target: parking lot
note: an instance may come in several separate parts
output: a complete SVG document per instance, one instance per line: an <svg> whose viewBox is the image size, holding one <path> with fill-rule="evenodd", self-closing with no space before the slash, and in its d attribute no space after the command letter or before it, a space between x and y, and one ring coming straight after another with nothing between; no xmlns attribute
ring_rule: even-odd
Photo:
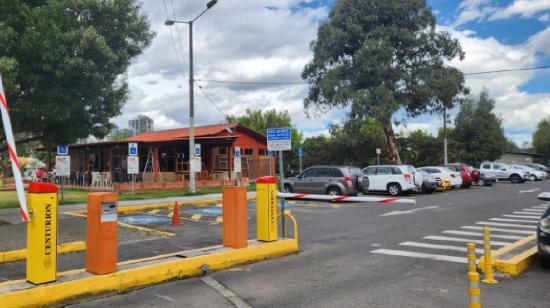
<svg viewBox="0 0 550 308"><path fill-rule="evenodd" d="M361 203L331 203L292 201L287 205L299 221L301 253L282 258L212 273L205 277L175 281L77 305L87 307L121 306L148 307L154 306L173 307L229 307L233 306L274 307L286 306L299 307L464 307L468 303L465 242L478 242L482 239L480 226L491 225L494 249L513 241L517 238L534 232L536 222L513 218L516 212L538 213L541 203L536 197L540 191L550 191L550 182L528 182L524 184L499 183L492 187L473 187L469 189L447 191L431 195L410 195L418 200L416 205ZM214 205L206 208L182 209L183 225L175 228L165 224L150 227L177 233L174 237L153 239L121 245L122 258L129 259L187 248L221 243L221 223L214 218L219 213ZM487 307L545 307L548 302L547 294L542 286L550 281L550 270L536 264L516 279L497 275L498 285L481 285L482 303ZM249 232L251 239L255 233L255 219L254 202L249 203ZM60 260L77 259L76 254L70 254Z"/></svg>

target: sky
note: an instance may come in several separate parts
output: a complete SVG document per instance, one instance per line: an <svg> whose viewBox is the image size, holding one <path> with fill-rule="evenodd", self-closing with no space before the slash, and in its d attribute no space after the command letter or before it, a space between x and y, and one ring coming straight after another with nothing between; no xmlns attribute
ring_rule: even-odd
<svg viewBox="0 0 550 308"><path fill-rule="evenodd" d="M346 115L346 109L333 109L321 111L303 109L303 100L309 91L300 76L304 66L313 56L308 46L316 37L318 24L326 19L335 0L219 0L218 4L196 21L193 32L194 56L196 125L224 123L226 115L243 115L247 109L289 111L295 126L307 137L328 133L328 125L344 123ZM427 0L436 17L438 30L446 31L459 40L466 55L464 60L449 63L466 73L550 65L550 0ZM143 0L143 11L147 16L156 35L151 45L131 65L127 75L130 91L130 95L121 115L112 121L124 129L129 119L139 114L144 114L154 119L155 130L188 126L189 96L189 50L188 25L164 26L164 19L190 20L205 8L207 0ZM505 134L520 146L530 141L537 122L543 118L550 117L550 69L542 70L466 76L466 84L476 96L484 87L495 100L495 111L502 117ZM396 129L403 132L418 129L434 133L442 126L441 116L424 115L417 118L410 118ZM285 82L296 83L282 85L236 84L216 83L211 80L225 81L272 82Z"/></svg>

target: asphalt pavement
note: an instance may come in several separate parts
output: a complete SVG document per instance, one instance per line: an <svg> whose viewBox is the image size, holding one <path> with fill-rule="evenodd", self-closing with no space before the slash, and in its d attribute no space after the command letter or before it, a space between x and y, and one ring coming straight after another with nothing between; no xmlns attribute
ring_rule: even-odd
<svg viewBox="0 0 550 308"><path fill-rule="evenodd" d="M310 202L296 202L289 206L299 222L301 252L294 255L208 274L209 284L201 277L171 282L76 305L86 307L344 307L464 307L468 305L468 294L464 246L467 241L481 241L480 226L491 225L496 246L512 242L518 237L533 233L536 219L520 218L540 215L541 202L537 198L538 193L550 190L550 181L519 184L500 183L492 187L480 187L416 196L417 205L361 203L346 204ZM481 285L481 299L484 307L550 307L550 296L547 291L550 284L550 270L536 265L519 277L513 279L497 275L498 285ZM202 223L203 228L213 228L202 232L219 240L219 223L187 222L189 228ZM151 248L161 246L165 238L147 241ZM169 246L175 245L174 241L181 240L180 246L188 246L185 239L172 239ZM220 288L212 288L212 281L219 283ZM255 215L252 206L250 216Z"/></svg>

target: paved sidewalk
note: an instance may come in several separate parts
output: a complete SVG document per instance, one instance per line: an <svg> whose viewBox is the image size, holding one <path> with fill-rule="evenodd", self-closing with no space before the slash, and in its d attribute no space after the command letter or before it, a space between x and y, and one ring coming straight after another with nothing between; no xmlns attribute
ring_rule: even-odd
<svg viewBox="0 0 550 308"><path fill-rule="evenodd" d="M219 193L220 194L212 194L196 196L189 196L175 197L151 199L124 201L119 201L119 206L134 206L159 203L180 202L186 202L213 199L221 199L223 194ZM9 208L0 210L0 225L8 223L9 224L14 224L21 223L20 213L19 208ZM62 214L65 212L82 210L86 208L86 203L81 204L63 205L59 207L59 219L65 219L69 217ZM255 197L256 193L254 192L248 192L248 197L251 198Z"/></svg>

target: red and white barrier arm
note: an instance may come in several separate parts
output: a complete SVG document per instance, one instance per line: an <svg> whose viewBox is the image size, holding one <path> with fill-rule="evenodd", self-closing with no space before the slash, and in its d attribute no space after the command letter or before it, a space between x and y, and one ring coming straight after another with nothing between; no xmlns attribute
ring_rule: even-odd
<svg viewBox="0 0 550 308"><path fill-rule="evenodd" d="M16 187L17 195L19 200L20 206L20 212L22 221L26 222L30 220L27 208L26 198L21 174L19 161L17 155L15 143L6 99L4 93L1 76L0 77L0 110L2 118L2 123L5 131L6 141L8 151L11 161L12 170L14 175Z"/></svg>
<svg viewBox="0 0 550 308"><path fill-rule="evenodd" d="M310 200L330 201L339 202L365 202L388 203L416 204L416 200L408 198L382 197L356 196L334 196L324 195L308 194L286 193L278 192L278 197L295 199Z"/></svg>

